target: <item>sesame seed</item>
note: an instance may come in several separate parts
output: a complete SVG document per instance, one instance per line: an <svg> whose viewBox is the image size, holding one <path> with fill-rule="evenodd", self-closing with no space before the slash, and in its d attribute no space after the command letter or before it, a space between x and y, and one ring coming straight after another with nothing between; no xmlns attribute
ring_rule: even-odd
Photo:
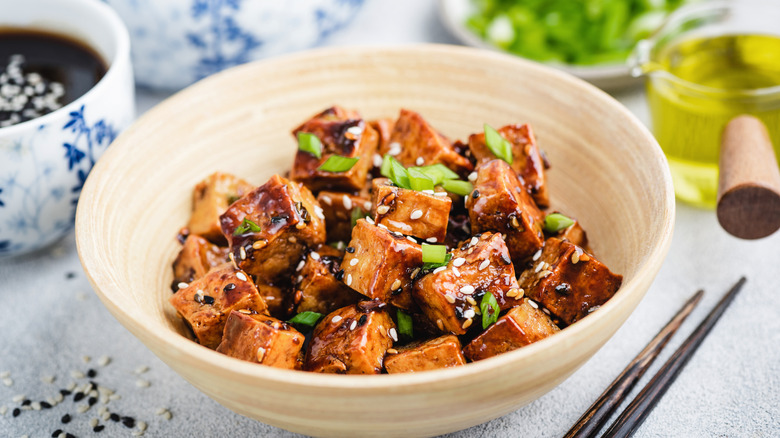
<svg viewBox="0 0 780 438"><path fill-rule="evenodd" d="M472 305L477 305L477 304L476 300L472 297L471 296L467 296L466 299L467 302Z"/></svg>
<svg viewBox="0 0 780 438"><path fill-rule="evenodd" d="M54 382L55 378L55 376L51 375L46 375L41 378L42 382L50 384Z"/></svg>
<svg viewBox="0 0 780 438"><path fill-rule="evenodd" d="M387 226L386 226L383 224L378 224L379 227L384 229L387 230L388 230Z"/></svg>
<svg viewBox="0 0 780 438"><path fill-rule="evenodd" d="M78 379L84 378L85 377L83 373L83 372L76 370L72 370L70 374L73 378Z"/></svg>
<svg viewBox="0 0 780 438"><path fill-rule="evenodd" d="M466 319L462 325L462 329L464 329L464 330L468 328L472 325L473 319L469 318L470 319Z"/></svg>
<svg viewBox="0 0 780 438"><path fill-rule="evenodd" d="M540 249L533 255L532 260L535 261L536 261L541 257L542 253L542 249Z"/></svg>
<svg viewBox="0 0 780 438"><path fill-rule="evenodd" d="M475 316L475 312L473 308L471 308L467 310L463 313L464 318L469 318L469 319L474 317Z"/></svg>
<svg viewBox="0 0 780 438"><path fill-rule="evenodd" d="M137 425L137 426L140 431L144 431L148 428L147 423L143 422L144 421L139 421Z"/></svg>
<svg viewBox="0 0 780 438"><path fill-rule="evenodd" d="M540 262L536 267L534 271L534 273L539 273L542 269L544 266L544 262Z"/></svg>
<svg viewBox="0 0 780 438"><path fill-rule="evenodd" d="M416 277L419 272L420 272L420 268L416 268L412 271L411 276L412 278Z"/></svg>
<svg viewBox="0 0 780 438"><path fill-rule="evenodd" d="M414 238L410 236L406 236L407 239L414 243L418 243L417 242Z"/></svg>
<svg viewBox="0 0 780 438"><path fill-rule="evenodd" d="M92 426L93 428L97 425L99 420L96 418L92 418L89 423L91 428Z"/></svg>
<svg viewBox="0 0 780 438"><path fill-rule="evenodd" d="M373 156L373 163L374 167L381 167L383 160L382 156L380 154L376 154L376 152Z"/></svg>
<svg viewBox="0 0 780 438"><path fill-rule="evenodd" d="M425 161L424 161L423 157L418 157L415 162L417 166L421 166L423 165Z"/></svg>
<svg viewBox="0 0 780 438"><path fill-rule="evenodd" d="M374 220L369 216L368 217L367 215L366 220L369 224L375 224Z"/></svg>
<svg viewBox="0 0 780 438"><path fill-rule="evenodd" d="M306 227L306 224L303 222L298 222L295 227L297 228L295 229L302 229Z"/></svg>
<svg viewBox="0 0 780 438"><path fill-rule="evenodd" d="M420 218L423 216L423 212L421 210L417 209L418 210L414 210L410 215L410 219L415 220Z"/></svg>
<svg viewBox="0 0 780 438"><path fill-rule="evenodd" d="M145 365L141 365L134 370L135 374L142 374L148 371L149 369L149 367Z"/></svg>
<svg viewBox="0 0 780 438"><path fill-rule="evenodd" d="M109 400L116 401L121 399L121 396L118 394L111 394L113 395L109 396Z"/></svg>
<svg viewBox="0 0 780 438"><path fill-rule="evenodd" d="M548 309L544 308L542 310L545 314L550 315L550 313Z"/></svg>
<svg viewBox="0 0 780 438"><path fill-rule="evenodd" d="M360 259L354 258L353 257L350 261L349 265L352 266L354 266L358 264L359 260Z"/></svg>
<svg viewBox="0 0 780 438"><path fill-rule="evenodd" d="M488 259L486 259L479 265L478 269L481 271L485 269L489 266L490 262Z"/></svg>
<svg viewBox="0 0 780 438"><path fill-rule="evenodd" d="M305 261L303 260L301 260L296 267L296 272L302 270L305 264Z"/></svg>
<svg viewBox="0 0 780 438"><path fill-rule="evenodd" d="M141 379L140 379L136 381L136 386L140 388L145 388L150 386L151 384L149 381Z"/></svg>
<svg viewBox="0 0 780 438"><path fill-rule="evenodd" d="M245 248L242 246L240 247L239 248L239 253L241 260L246 260L247 255L246 252Z"/></svg>
<svg viewBox="0 0 780 438"><path fill-rule="evenodd" d="M184 289L188 287L189 286L188 283L183 282L179 282L177 286L178 289Z"/></svg>
<svg viewBox="0 0 780 438"><path fill-rule="evenodd" d="M392 156L396 156L401 153L401 147L400 143L396 142L389 143L389 147L388 154Z"/></svg>
<svg viewBox="0 0 780 438"><path fill-rule="evenodd" d="M437 274L447 269L446 266L441 266L443 267L439 267L435 269L434 268L433 274Z"/></svg>
<svg viewBox="0 0 780 438"><path fill-rule="evenodd" d="M256 352L257 361L260 362L262 362L264 358L266 353L266 349L262 347L258 347L257 351Z"/></svg>
<svg viewBox="0 0 780 438"><path fill-rule="evenodd" d="M243 272L239 272L235 274L237 275L236 276L239 280L244 281L248 281L247 277L246 276Z"/></svg>
<svg viewBox="0 0 780 438"><path fill-rule="evenodd" d="M379 215L383 215L389 212L390 208L391 207L384 205L382 205L377 207L376 212Z"/></svg>
<svg viewBox="0 0 780 438"><path fill-rule="evenodd" d="M363 130L364 129L359 126L351 126L345 131L356 136L360 135L363 131Z"/></svg>
<svg viewBox="0 0 780 438"><path fill-rule="evenodd" d="M314 251L312 251L310 255L310 257L314 260L319 260L321 258L318 252Z"/></svg>
<svg viewBox="0 0 780 438"><path fill-rule="evenodd" d="M457 267L454 267L453 265L452 270L453 274L457 277L461 277L461 274Z"/></svg>
<svg viewBox="0 0 780 438"><path fill-rule="evenodd" d="M429 194L429 195L433 195L435 192L433 190L429 189L424 189L426 190L422 190L422 193Z"/></svg>
<svg viewBox="0 0 780 438"><path fill-rule="evenodd" d="M466 259L462 257L457 257L459 258L455 258L452 262L453 266L458 267L459 267L465 263Z"/></svg>
<svg viewBox="0 0 780 438"><path fill-rule="evenodd" d="M576 264L579 262L580 258L580 257L577 251L574 251L571 256L571 260L572 264Z"/></svg>
<svg viewBox="0 0 780 438"><path fill-rule="evenodd" d="M26 398L26 396L22 394L21 394L14 396L12 399L12 401L16 403L20 402Z"/></svg>
<svg viewBox="0 0 780 438"><path fill-rule="evenodd" d="M167 408L159 408L155 413L155 415L160 415L164 414L167 410Z"/></svg>
<svg viewBox="0 0 780 438"><path fill-rule="evenodd" d="M365 201L363 205L364 209L364 210L368 211L370 210L372 205L371 201L367 201L369 200Z"/></svg>
<svg viewBox="0 0 780 438"><path fill-rule="evenodd" d="M89 363L91 360L91 358L92 357L84 355L86 356L82 356L82 361L85 363Z"/></svg>
<svg viewBox="0 0 780 438"><path fill-rule="evenodd" d="M445 294L444 296L445 300L451 304L454 304L456 300L454 299L456 298L449 294Z"/></svg>
<svg viewBox="0 0 780 438"><path fill-rule="evenodd" d="M536 309L540 308L539 307L537 303L532 300L528 299L530 300L527 300L528 304L532 307Z"/></svg>
<svg viewBox="0 0 780 438"><path fill-rule="evenodd" d="M426 239L425 238L426 242L432 243L435 243L439 240L435 237L430 237Z"/></svg>
<svg viewBox="0 0 780 438"><path fill-rule="evenodd" d="M352 283L352 276L351 274L347 274L346 283L347 286L350 286Z"/></svg>
<svg viewBox="0 0 780 438"><path fill-rule="evenodd" d="M433 196L442 197L448 196L447 193L447 192L442 191L440 192L435 192Z"/></svg>
<svg viewBox="0 0 780 438"><path fill-rule="evenodd" d="M444 330L443 323L441 319L437 319L436 323L438 328L443 331Z"/></svg>
<svg viewBox="0 0 780 438"><path fill-rule="evenodd" d="M7 406L3 406L5 405L1 406L0 407L0 415L4 416L6 414L8 410Z"/></svg>
<svg viewBox="0 0 780 438"><path fill-rule="evenodd" d="M467 285L460 288L460 292L466 294L472 294L475 292L475 288L474 287L470 285Z"/></svg>
<svg viewBox="0 0 780 438"><path fill-rule="evenodd" d="M469 243L469 245L475 245L479 242L479 238L477 237L472 237Z"/></svg>
<svg viewBox="0 0 780 438"><path fill-rule="evenodd" d="M348 195L343 195L342 198L342 203L345 209L347 210L351 210L352 208L352 202Z"/></svg>
<svg viewBox="0 0 780 438"><path fill-rule="evenodd" d="M350 325L349 328L351 331L355 329L357 325L357 321L355 320L353 320Z"/></svg>
<svg viewBox="0 0 780 438"><path fill-rule="evenodd" d="M164 418L167 420L171 420L172 416L172 413L170 411L166 411L163 415L163 419Z"/></svg>
<svg viewBox="0 0 780 438"><path fill-rule="evenodd" d="M520 224L519 221L516 216L512 216L510 220L510 223L513 228L518 229L520 228Z"/></svg>
<svg viewBox="0 0 780 438"><path fill-rule="evenodd" d="M468 180L472 182L476 181L476 180L478 176L477 172L471 172L468 176Z"/></svg>
<svg viewBox="0 0 780 438"><path fill-rule="evenodd" d="M398 350L391 348L387 350L387 353L390 354L398 354Z"/></svg>
<svg viewBox="0 0 780 438"><path fill-rule="evenodd" d="M394 342L396 342L398 341L398 337L397 332L395 328L390 328L388 331L388 335L392 338Z"/></svg>
<svg viewBox="0 0 780 438"><path fill-rule="evenodd" d="M79 406L77 410L78 413L85 413L91 407L87 404L83 404Z"/></svg>
<svg viewBox="0 0 780 438"><path fill-rule="evenodd" d="M539 275L540 278L544 278L552 274L552 271L548 270L544 270L540 272Z"/></svg>
<svg viewBox="0 0 780 438"><path fill-rule="evenodd" d="M67 385L66 390L71 391L73 391L75 389L76 385L74 382L70 382L68 386Z"/></svg>
<svg viewBox="0 0 780 438"><path fill-rule="evenodd" d="M325 218L323 209L320 207L315 205L314 207L315 213L319 218L324 220Z"/></svg>
<svg viewBox="0 0 780 438"><path fill-rule="evenodd" d="M5 378L10 377L10 372L8 371L2 371L4 372L0 372L0 378Z"/></svg>
<svg viewBox="0 0 780 438"><path fill-rule="evenodd" d="M105 366L109 364L111 360L110 357L106 356L101 356L98 361L98 364L101 366Z"/></svg>
<svg viewBox="0 0 780 438"><path fill-rule="evenodd" d="M105 421L108 421L110 418L110 413L107 411L100 414L102 419Z"/></svg>
<svg viewBox="0 0 780 438"><path fill-rule="evenodd" d="M337 323L341 321L343 319L342 316L338 315L336 315L332 318L331 322L333 323Z"/></svg>

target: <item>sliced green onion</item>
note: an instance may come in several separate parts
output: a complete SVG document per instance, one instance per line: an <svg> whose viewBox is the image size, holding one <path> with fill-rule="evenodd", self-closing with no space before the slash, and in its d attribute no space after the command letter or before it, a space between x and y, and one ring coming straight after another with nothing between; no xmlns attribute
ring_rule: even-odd
<svg viewBox="0 0 780 438"><path fill-rule="evenodd" d="M231 205L241 198L237 195L232 195L227 198L228 204L229 205Z"/></svg>
<svg viewBox="0 0 780 438"><path fill-rule="evenodd" d="M447 251L447 247L444 245L434 245L430 244L422 243L422 259L423 263L442 263L446 259Z"/></svg>
<svg viewBox="0 0 780 438"><path fill-rule="evenodd" d="M459 175L444 165L439 163L440 164L409 168L410 173L414 169L421 172L431 179L433 180L435 186L446 180L458 179Z"/></svg>
<svg viewBox="0 0 780 438"><path fill-rule="evenodd" d="M413 322L411 316L407 314L400 309L398 309L397 312L398 332L401 336L405 336L409 338L413 338Z"/></svg>
<svg viewBox="0 0 780 438"><path fill-rule="evenodd" d="M308 311L304 311L296 315L288 321L289 323L303 325L311 327L315 326L323 316L322 314L315 312Z"/></svg>
<svg viewBox="0 0 780 438"><path fill-rule="evenodd" d="M428 190L434 190L434 181L427 175L421 171L417 169L412 167L412 168L407 169L410 183L410 188L417 191Z"/></svg>
<svg viewBox="0 0 780 438"><path fill-rule="evenodd" d="M322 145L320 139L315 135L311 133L299 132L298 135L298 149L309 153L318 158L321 158L322 150Z"/></svg>
<svg viewBox="0 0 780 438"><path fill-rule="evenodd" d="M544 230L552 233L557 232L563 229L567 228L576 222L570 218L559 213L553 213L546 216L544 222Z"/></svg>
<svg viewBox="0 0 780 438"><path fill-rule="evenodd" d="M486 145L495 156L503 160L509 164L513 163L512 145L505 139L493 128L489 124L484 124L485 140Z"/></svg>
<svg viewBox="0 0 780 438"><path fill-rule="evenodd" d="M318 167L318 170L330 172L345 172L349 170L359 161L359 157L351 158L341 156L337 155L331 155L323 164Z"/></svg>
<svg viewBox="0 0 780 438"><path fill-rule="evenodd" d="M233 235L236 236L250 232L256 233L261 231L261 227L257 224L251 220L244 218L238 227L234 231Z"/></svg>
<svg viewBox="0 0 780 438"><path fill-rule="evenodd" d="M498 320L500 309L495 297L491 292L486 292L482 298L480 304L480 308L482 315L482 328L485 329Z"/></svg>
<svg viewBox="0 0 780 438"><path fill-rule="evenodd" d="M390 156L390 164L389 177L393 183L397 186L401 188L407 189L411 189L410 179L408 172L404 166L394 158Z"/></svg>
<svg viewBox="0 0 780 438"><path fill-rule="evenodd" d="M353 228L356 224L357 220L364 218L368 216L368 214L364 212L363 211L360 207L355 207L351 212L351 225Z"/></svg>
<svg viewBox="0 0 780 438"><path fill-rule="evenodd" d="M383 158L382 164L380 168L380 174L386 177L386 178L390 178L391 174L390 172L391 170L392 160L394 159L391 155L387 154L385 154Z"/></svg>
<svg viewBox="0 0 780 438"><path fill-rule="evenodd" d="M429 270L433 270L447 265L452 258L452 254L451 253L447 253L445 258L443 262L439 263L424 263L422 267L423 272L424 271Z"/></svg>
<svg viewBox="0 0 780 438"><path fill-rule="evenodd" d="M453 180L446 180L441 183L441 187L447 191L461 196L467 196L473 189L473 185L469 181Z"/></svg>

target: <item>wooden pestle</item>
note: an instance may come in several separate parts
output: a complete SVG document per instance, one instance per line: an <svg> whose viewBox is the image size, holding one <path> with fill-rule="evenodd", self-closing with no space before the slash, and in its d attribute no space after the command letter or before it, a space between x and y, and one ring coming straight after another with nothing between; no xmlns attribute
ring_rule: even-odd
<svg viewBox="0 0 780 438"><path fill-rule="evenodd" d="M724 130L721 140L717 216L722 227L731 234L742 239L756 239L768 236L780 228L780 171L766 127L760 120L752 116L740 115L729 122Z"/></svg>

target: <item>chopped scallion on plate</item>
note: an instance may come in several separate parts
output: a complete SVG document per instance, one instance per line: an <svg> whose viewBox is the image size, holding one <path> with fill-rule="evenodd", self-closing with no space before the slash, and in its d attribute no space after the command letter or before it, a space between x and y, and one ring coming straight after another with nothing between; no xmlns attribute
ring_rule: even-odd
<svg viewBox="0 0 780 438"><path fill-rule="evenodd" d="M511 165L513 161L512 147L509 141L508 141L497 131L488 124L484 124L485 142L489 150L497 157Z"/></svg>
<svg viewBox="0 0 780 438"><path fill-rule="evenodd" d="M299 132L298 135L298 149L302 151L308 152L317 158L321 158L322 150L322 145L320 139L315 135L311 133Z"/></svg>
<svg viewBox="0 0 780 438"><path fill-rule="evenodd" d="M482 315L482 328L485 329L498 320L500 309L495 297L491 292L486 292L482 298L480 304L480 308Z"/></svg>
<svg viewBox="0 0 780 438"><path fill-rule="evenodd" d="M552 233L557 232L563 229L567 228L572 225L575 221L568 217L559 213L553 213L546 216L544 222L544 230Z"/></svg>
<svg viewBox="0 0 780 438"><path fill-rule="evenodd" d="M308 311L304 311L295 315L293 318L288 321L289 323L308 326L311 327L315 326L323 316L322 314L315 312Z"/></svg>
<svg viewBox="0 0 780 438"><path fill-rule="evenodd" d="M345 157L337 155L331 155L323 164L318 167L318 170L337 173L340 172L345 172L349 170L359 161L359 157L351 158Z"/></svg>

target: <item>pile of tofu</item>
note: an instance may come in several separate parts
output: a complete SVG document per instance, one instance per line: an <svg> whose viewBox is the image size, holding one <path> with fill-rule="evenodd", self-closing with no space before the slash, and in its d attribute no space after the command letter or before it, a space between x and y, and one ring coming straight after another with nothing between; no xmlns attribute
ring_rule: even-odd
<svg viewBox="0 0 780 438"><path fill-rule="evenodd" d="M414 111L402 110L397 119L364 120L359 113L334 106L312 117L292 132L315 134L322 144L321 156L299 149L287 178L276 174L258 188L231 174L214 173L194 187L191 219L179 236L183 246L173 265L174 277L170 301L201 345L239 359L280 368L339 374L369 374L415 372L463 365L537 342L587 316L614 295L623 280L594 257L579 222L557 232L545 232L545 210L550 206L545 173L548 166L529 125L509 125L496 130L511 144L512 164L497 158L486 144L485 133L472 134L466 142L451 142ZM390 155L406 167L442 164L473 184L472 192L458 196L441 188L419 191L399 187L379 174L384 155ZM434 269L423 267L423 244L446 245L450 260ZM332 155L358 159L349 170L334 173L319 168ZM480 303L490 293L501 313L485 328ZM288 322L303 311L322 315L312 327ZM398 331L399 311L412 319L413 336Z"/></svg>

